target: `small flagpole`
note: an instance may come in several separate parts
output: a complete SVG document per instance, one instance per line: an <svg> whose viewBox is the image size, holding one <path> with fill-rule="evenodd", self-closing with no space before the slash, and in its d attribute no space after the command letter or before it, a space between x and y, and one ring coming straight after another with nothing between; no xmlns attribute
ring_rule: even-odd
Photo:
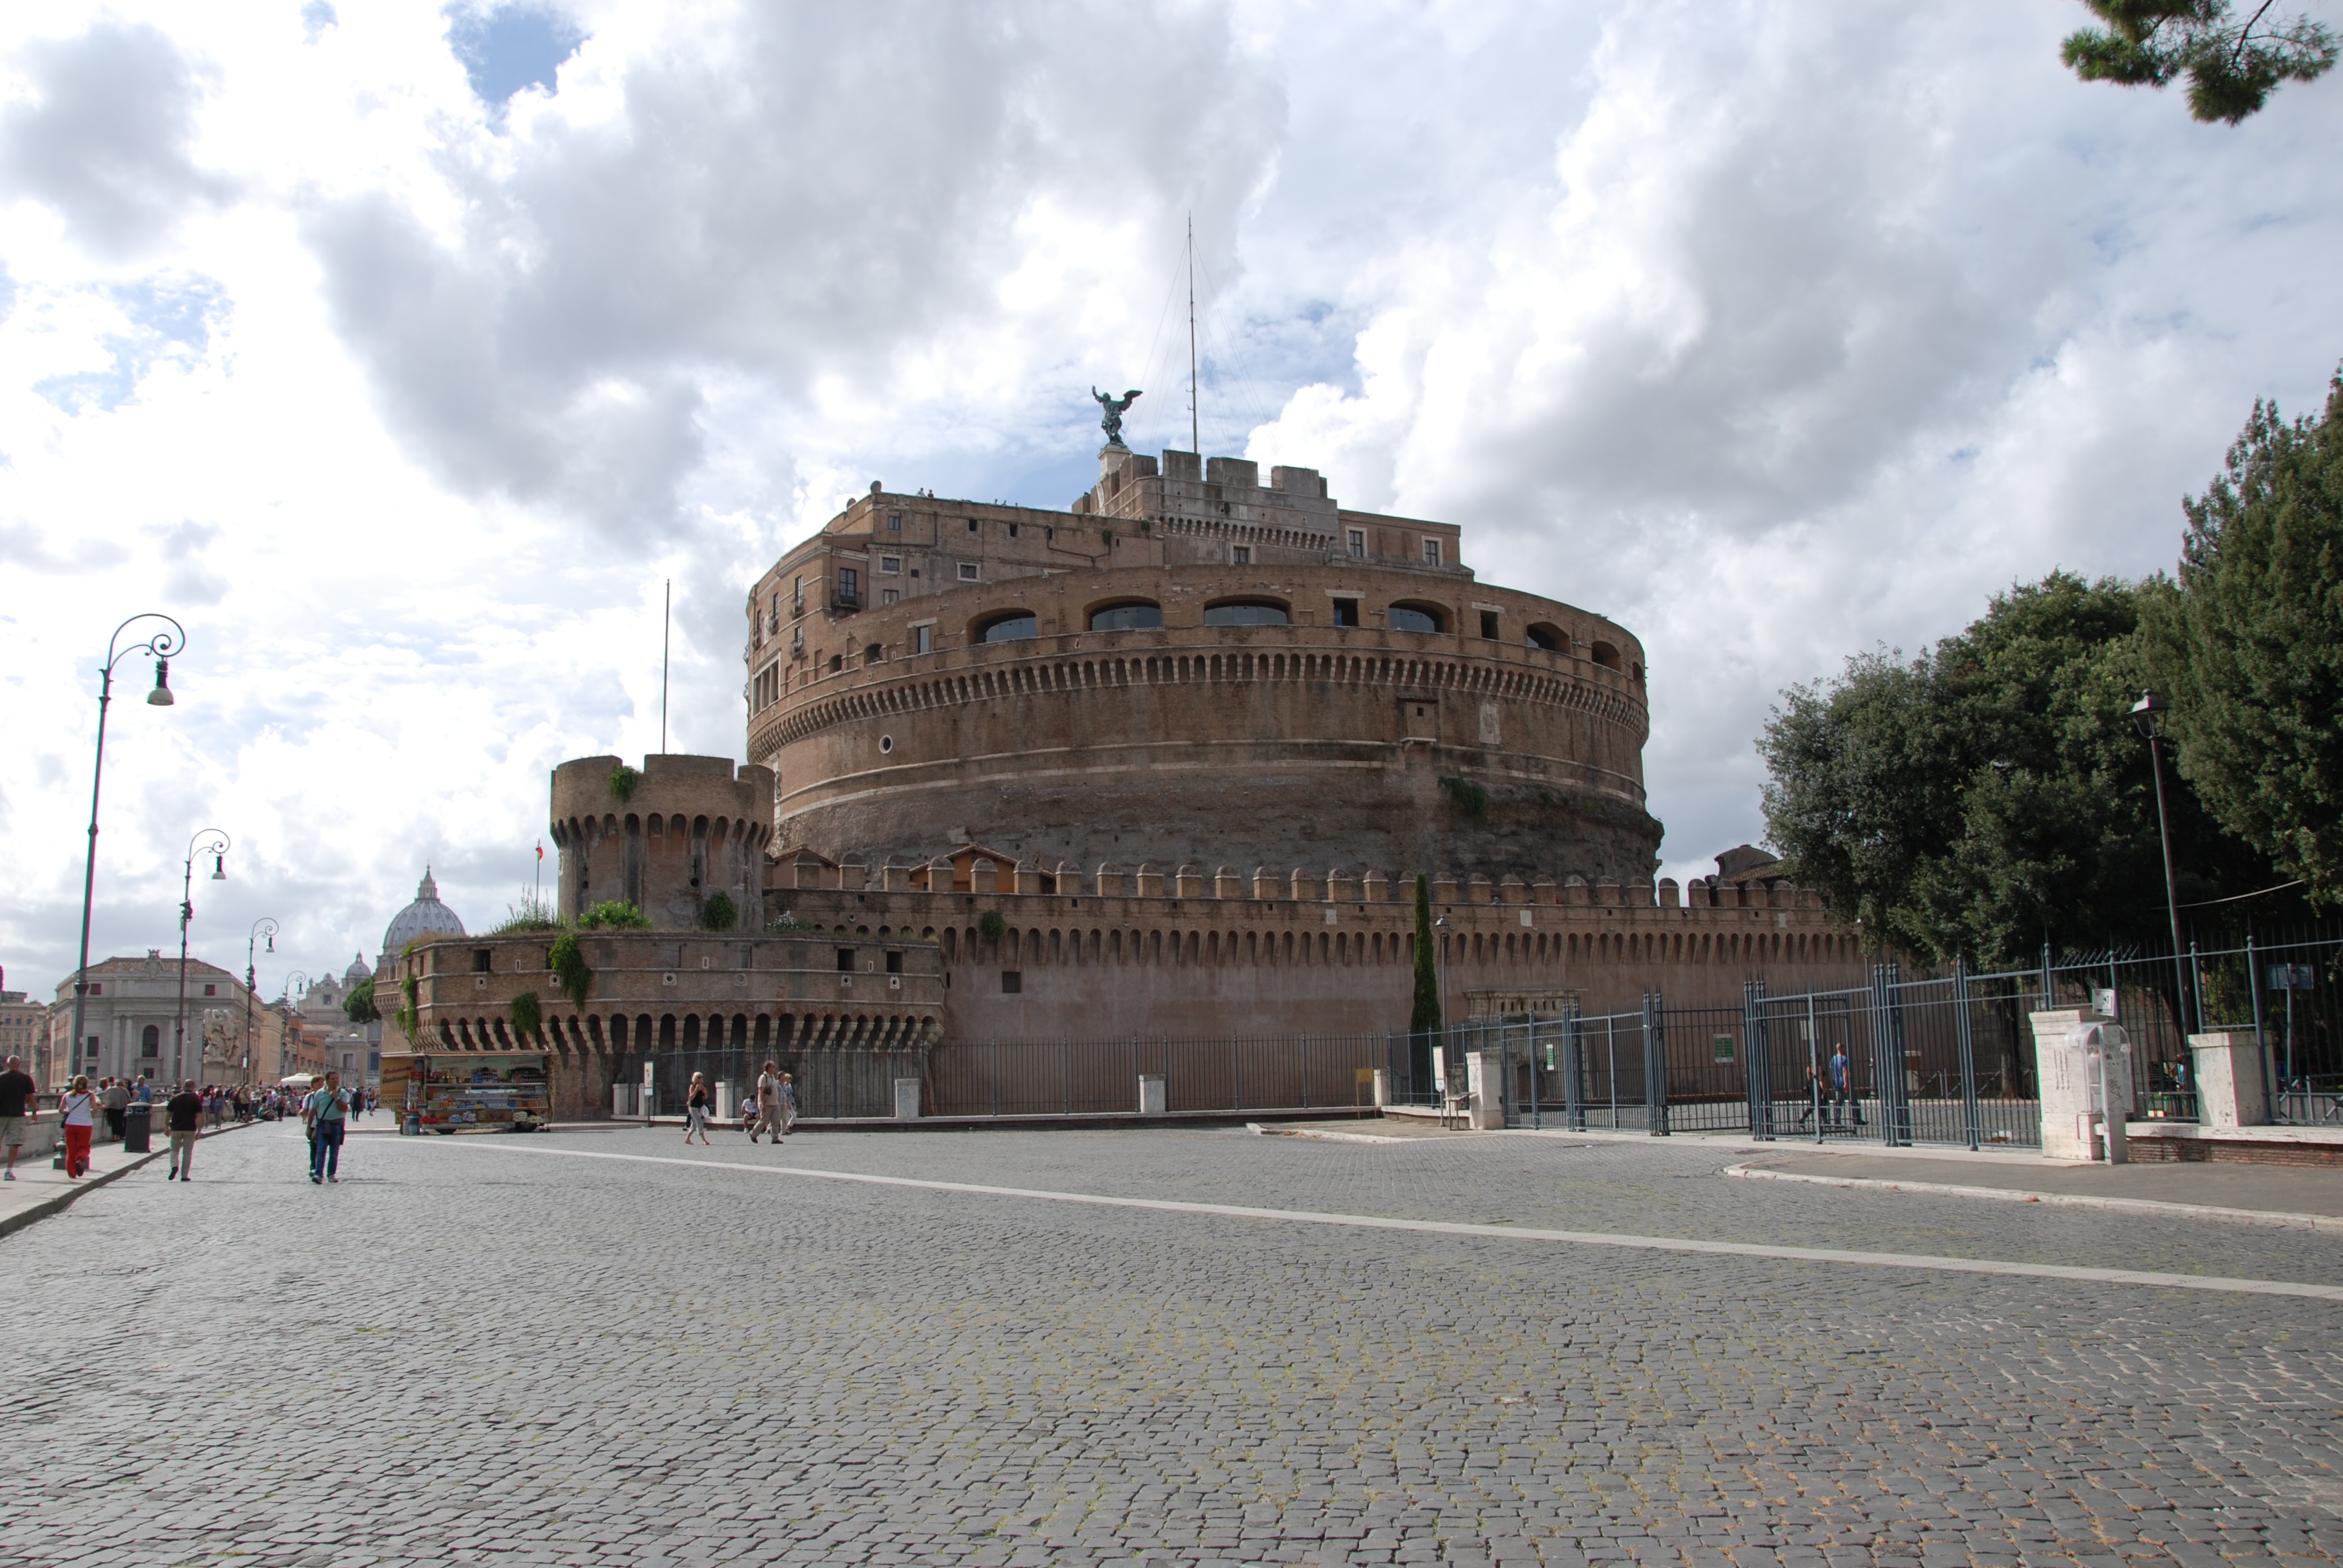
<svg viewBox="0 0 2343 1568"><path fill-rule="evenodd" d="M541 906L541 877L543 855L541 838L536 844L535 863L535 876L536 879L534 901Z"/></svg>
<svg viewBox="0 0 2343 1568"><path fill-rule="evenodd" d="M665 755L668 749L668 717L669 656L671 635L671 579L667 579L663 609L662 672L661 710L662 723L660 754Z"/></svg>

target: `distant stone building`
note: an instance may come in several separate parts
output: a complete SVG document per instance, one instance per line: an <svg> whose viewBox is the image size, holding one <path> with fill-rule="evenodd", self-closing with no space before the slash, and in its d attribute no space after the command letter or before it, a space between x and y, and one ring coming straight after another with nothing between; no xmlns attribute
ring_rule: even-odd
<svg viewBox="0 0 2343 1568"><path fill-rule="evenodd" d="M143 959L115 957L90 965L81 1040L73 1040L75 976L60 980L49 1013L52 1083L69 1081L72 1074L142 1078L166 1084L173 1078L180 979L179 960L150 948ZM235 1081L242 1070L244 1029L249 998L239 975L192 957L186 965L186 1040L176 1050L176 1076L205 1081Z"/></svg>

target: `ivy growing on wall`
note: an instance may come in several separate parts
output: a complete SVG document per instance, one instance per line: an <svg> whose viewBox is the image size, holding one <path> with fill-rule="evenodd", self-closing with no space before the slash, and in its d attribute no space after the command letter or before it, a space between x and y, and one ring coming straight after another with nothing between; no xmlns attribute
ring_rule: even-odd
<svg viewBox="0 0 2343 1568"><path fill-rule="evenodd" d="M621 763L612 770L608 777L608 786L613 796L622 804L629 801L641 778L641 772Z"/></svg>
<svg viewBox="0 0 2343 1568"><path fill-rule="evenodd" d="M579 915L577 923L580 930L631 930L650 929L652 922L634 903L623 900L604 900L590 907Z"/></svg>
<svg viewBox="0 0 2343 1568"><path fill-rule="evenodd" d="M593 973L583 959L582 947L574 934L565 933L550 946L548 956L548 967L555 976L564 995L578 1008L585 1005Z"/></svg>
<svg viewBox="0 0 2343 1568"><path fill-rule="evenodd" d="M396 1022L411 1044L417 1041L419 1013L419 985L417 977L410 973L399 983L402 1003L396 1016Z"/></svg>
<svg viewBox="0 0 2343 1568"><path fill-rule="evenodd" d="M514 997L509 1005L509 1018L517 1038L524 1042L539 1038L542 1030L542 1014L538 996L533 991L524 991Z"/></svg>
<svg viewBox="0 0 2343 1568"><path fill-rule="evenodd" d="M1470 780L1454 777L1443 776L1438 779L1439 787L1475 821L1485 820L1490 806L1490 795L1485 788Z"/></svg>
<svg viewBox="0 0 2343 1568"><path fill-rule="evenodd" d="M706 930L719 931L731 930L739 921L739 908L727 893L719 890L709 895L702 906L701 923Z"/></svg>

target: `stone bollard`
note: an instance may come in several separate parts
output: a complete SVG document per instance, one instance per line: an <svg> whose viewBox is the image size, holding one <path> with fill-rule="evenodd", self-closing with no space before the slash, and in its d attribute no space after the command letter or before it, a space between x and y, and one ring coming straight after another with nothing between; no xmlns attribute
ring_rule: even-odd
<svg viewBox="0 0 2343 1568"><path fill-rule="evenodd" d="M916 1078L899 1078L893 1081L893 1113L896 1120L920 1120L920 1081Z"/></svg>
<svg viewBox="0 0 2343 1568"><path fill-rule="evenodd" d="M1373 1069L1373 1104L1378 1108L1385 1108L1393 1103L1391 1071L1388 1068Z"/></svg>
<svg viewBox="0 0 2343 1568"><path fill-rule="evenodd" d="M2094 1163L2100 1156L2094 1134L2103 1134L2106 1162L2115 1164L2127 1161L2125 1126L2133 1101L2128 1036L2107 1018L2087 1008L2038 1010L2029 1015L2035 1039L2043 1155L2048 1159Z"/></svg>
<svg viewBox="0 0 2343 1568"><path fill-rule="evenodd" d="M730 1121L734 1115L733 1096L733 1085L728 1081L719 1081L715 1086L714 1119L719 1122Z"/></svg>
<svg viewBox="0 0 2343 1568"><path fill-rule="evenodd" d="M1163 1116L1167 1111L1166 1079L1161 1074L1141 1074L1138 1078L1138 1101L1139 1114L1145 1116Z"/></svg>
<svg viewBox="0 0 2343 1568"><path fill-rule="evenodd" d="M1501 1050L1477 1050L1467 1052L1468 1082L1471 1098L1471 1126L1475 1130L1503 1130L1504 1123L1503 1071L1504 1060Z"/></svg>
<svg viewBox="0 0 2343 1568"><path fill-rule="evenodd" d="M2191 1035L2192 1077L2197 1100L2198 1125L2206 1131L2227 1131L2247 1126L2268 1125L2270 1111L2258 1032L2244 1030Z"/></svg>

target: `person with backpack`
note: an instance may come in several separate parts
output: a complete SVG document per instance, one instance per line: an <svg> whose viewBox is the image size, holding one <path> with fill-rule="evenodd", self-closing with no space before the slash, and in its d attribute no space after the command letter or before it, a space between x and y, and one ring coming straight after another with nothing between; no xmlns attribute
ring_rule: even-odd
<svg viewBox="0 0 2343 1568"><path fill-rule="evenodd" d="M82 1173L91 1168L90 1152L97 1104L86 1075L76 1075L71 1086L61 1098L61 1112L67 1173L70 1180L78 1180Z"/></svg>
<svg viewBox="0 0 2343 1568"><path fill-rule="evenodd" d="M347 1101L339 1087L337 1071L327 1071L323 1084L304 1101L301 1112L310 1135L310 1179L314 1184L338 1181L338 1157L347 1130Z"/></svg>

